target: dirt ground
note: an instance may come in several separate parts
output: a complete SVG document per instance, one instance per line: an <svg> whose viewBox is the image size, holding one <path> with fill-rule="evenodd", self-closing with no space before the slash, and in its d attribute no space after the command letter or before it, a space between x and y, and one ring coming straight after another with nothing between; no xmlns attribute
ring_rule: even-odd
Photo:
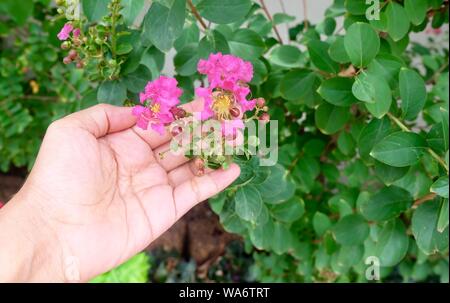
<svg viewBox="0 0 450 303"><path fill-rule="evenodd" d="M221 226L219 220L218 216L213 213L209 207L207 202L203 202L195 207L181 219L164 234L150 245L146 250L150 251L158 248L162 248L167 251L177 251L183 256L189 259L194 259L199 267L206 267L213 262L224 253L226 245L231 241L237 239L237 236L226 233ZM8 175L0 174L0 202L6 202L12 198L14 194L18 191L24 182L24 178L20 176Z"/></svg>

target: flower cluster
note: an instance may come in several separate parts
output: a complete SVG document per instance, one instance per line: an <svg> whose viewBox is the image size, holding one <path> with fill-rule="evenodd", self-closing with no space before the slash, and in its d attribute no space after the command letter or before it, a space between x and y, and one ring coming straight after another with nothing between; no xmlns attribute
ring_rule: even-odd
<svg viewBox="0 0 450 303"><path fill-rule="evenodd" d="M75 28L71 23L66 23L60 31L57 36L59 40L64 41L61 45L62 49L66 50L70 49L68 54L63 60L64 64L69 64L76 61L76 68L80 68L84 67L84 63L78 52L73 48L71 50L71 46L76 47L80 46L83 42L81 35L81 31L79 28Z"/></svg>
<svg viewBox="0 0 450 303"><path fill-rule="evenodd" d="M253 77L253 68L252 64L232 55L224 55L219 53L215 54L211 54L207 60L200 60L198 64L198 72L207 76L209 87L200 87L196 89L196 95L203 98L204 102L204 107L200 118L203 120L214 118L222 123L222 130L225 135L235 135L237 129L244 129L244 124L242 118L246 112L254 110L258 100L259 109L264 109L264 99L259 99L247 100L250 90L248 83ZM267 114L262 117L268 120Z"/></svg>
<svg viewBox="0 0 450 303"><path fill-rule="evenodd" d="M170 131L177 144L187 138L189 148L182 147L184 154L190 156L195 148L199 148L203 151L195 155L195 163L210 167L226 166L231 160L231 156L222 156L217 150L217 145L221 148L225 145L238 146L243 144L243 130L247 121L259 119L265 121L270 120L264 98L247 99L251 92L248 84L253 76L253 68L252 64L232 55L211 54L207 60L200 60L198 66L199 73L205 75L208 81L208 86L196 88L196 95L204 102L201 111L197 113L188 113L179 107L182 90L177 87L178 83L175 79L162 76L146 85L145 90L139 94L140 104L133 107L132 113L137 117L137 126L145 130L150 128L163 135L170 124ZM213 123L218 126L218 133L216 128L212 127ZM219 143L213 146L212 141ZM197 134L195 130L200 130Z"/></svg>
<svg viewBox="0 0 450 303"><path fill-rule="evenodd" d="M138 127L146 130L150 123L150 127L162 135L165 130L165 126L167 126L175 120L174 110L180 102L180 97L182 94L182 90L177 87L178 83L175 79L162 76L154 81L148 83L145 88L144 92L140 93L140 101L141 105L136 105L133 109L133 115L138 117L137 123Z"/></svg>

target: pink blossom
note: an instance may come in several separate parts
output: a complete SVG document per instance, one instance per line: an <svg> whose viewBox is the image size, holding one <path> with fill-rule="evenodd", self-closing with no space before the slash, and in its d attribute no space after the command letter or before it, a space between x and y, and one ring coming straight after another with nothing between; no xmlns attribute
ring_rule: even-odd
<svg viewBox="0 0 450 303"><path fill-rule="evenodd" d="M177 82L175 79L162 76L161 77L147 84L144 91L140 95L140 102L144 105L136 105L133 109L132 114L138 117L137 126L145 130L148 129L148 125L150 124L151 128L163 136L165 130L165 126L169 124L175 120L172 111L173 107L180 103L179 97L181 96L182 90L177 87Z"/></svg>
<svg viewBox="0 0 450 303"><path fill-rule="evenodd" d="M78 38L80 36L81 32L82 31L78 28L77 28L73 30L73 36L74 38Z"/></svg>
<svg viewBox="0 0 450 303"><path fill-rule="evenodd" d="M220 52L215 54L211 54L207 60L200 60L197 67L199 73L207 75L208 81L211 88L223 88L224 82L231 82L236 83L240 81L245 83L250 82L253 77L253 67L251 63L243 60L241 58L231 55L222 55Z"/></svg>
<svg viewBox="0 0 450 303"><path fill-rule="evenodd" d="M4 206L4 202L0 201L0 209Z"/></svg>
<svg viewBox="0 0 450 303"><path fill-rule="evenodd" d="M70 35L70 34L73 30L73 28L72 24L68 23L66 23L58 34L58 36L57 34L58 39L63 41L68 39Z"/></svg>
<svg viewBox="0 0 450 303"><path fill-rule="evenodd" d="M211 107L213 103L212 92L212 90L208 88L199 87L195 89L195 94L199 97L203 98L203 110L200 114L200 115L199 119L204 120L206 120L214 116L214 113Z"/></svg>

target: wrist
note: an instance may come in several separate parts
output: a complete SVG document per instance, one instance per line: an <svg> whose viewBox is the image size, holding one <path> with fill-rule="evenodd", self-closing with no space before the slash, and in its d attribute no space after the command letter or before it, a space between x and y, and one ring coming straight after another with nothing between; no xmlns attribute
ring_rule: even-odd
<svg viewBox="0 0 450 303"><path fill-rule="evenodd" d="M45 221L37 206L36 201L26 200L20 192L19 194L10 201L0 212L0 282L63 282L64 280L62 257L62 250L56 235L51 229Z"/></svg>

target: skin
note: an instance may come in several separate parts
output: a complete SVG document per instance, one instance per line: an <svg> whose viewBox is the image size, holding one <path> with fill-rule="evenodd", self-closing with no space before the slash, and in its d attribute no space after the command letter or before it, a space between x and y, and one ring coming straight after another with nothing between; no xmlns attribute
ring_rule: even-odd
<svg viewBox="0 0 450 303"><path fill-rule="evenodd" d="M170 135L161 136L152 130L143 131L134 126L136 121L129 108L101 104L70 115L51 124L47 131L33 169L21 190L0 212L0 281L24 281L69 282L88 281L94 277L115 267L141 251L171 226L191 208L223 190L239 176L239 167L233 164L228 170L209 171L204 176L197 176L193 164L186 157L166 153L162 160L158 153L169 150ZM194 111L199 102L193 102L185 106L186 111Z"/></svg>

